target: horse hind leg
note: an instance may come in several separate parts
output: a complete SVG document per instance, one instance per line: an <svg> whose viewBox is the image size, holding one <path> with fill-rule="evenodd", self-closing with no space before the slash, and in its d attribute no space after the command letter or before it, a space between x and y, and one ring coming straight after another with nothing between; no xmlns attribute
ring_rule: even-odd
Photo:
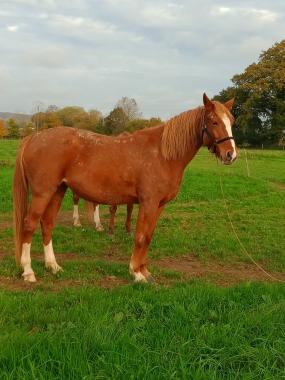
<svg viewBox="0 0 285 380"><path fill-rule="evenodd" d="M44 253L45 267L50 270L54 274L55 274L63 269L57 264L54 253L53 249L52 240L52 232L55 222L56 217L58 212L66 190L66 187L63 183L58 189L51 199L41 219L42 239L43 237Z"/></svg>
<svg viewBox="0 0 285 380"><path fill-rule="evenodd" d="M73 191L73 226L77 227L81 227L81 224L79 214L79 210L78 206L79 202L79 196L75 193Z"/></svg>
<svg viewBox="0 0 285 380"><path fill-rule="evenodd" d="M31 265L31 258L30 253L33 234L44 211L51 197L45 196L46 197L32 195L31 205L30 206L24 221L23 233L22 238L22 249L21 254L20 263L23 269L22 275L25 281L30 282L36 282L35 275Z"/></svg>

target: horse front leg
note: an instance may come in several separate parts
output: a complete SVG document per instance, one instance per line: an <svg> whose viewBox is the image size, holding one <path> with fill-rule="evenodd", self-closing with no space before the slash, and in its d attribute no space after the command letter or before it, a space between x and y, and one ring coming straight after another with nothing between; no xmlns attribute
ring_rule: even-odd
<svg viewBox="0 0 285 380"><path fill-rule="evenodd" d="M153 282L154 280L151 274L147 268L147 258L148 248L158 219L164 207L162 205L160 208L158 203L142 203L140 204L138 217L135 236L135 241L134 250L131 258L130 265L130 272L134 277L134 282Z"/></svg>

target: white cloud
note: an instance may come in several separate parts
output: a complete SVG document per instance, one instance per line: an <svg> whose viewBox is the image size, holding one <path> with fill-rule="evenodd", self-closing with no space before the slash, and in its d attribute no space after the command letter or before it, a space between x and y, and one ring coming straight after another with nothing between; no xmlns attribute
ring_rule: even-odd
<svg viewBox="0 0 285 380"><path fill-rule="evenodd" d="M121 96L135 97L146 116L157 115L166 118L189 107L200 104L203 90L211 96L230 84L230 79L235 73L242 72L246 66L256 60L261 50L265 50L285 35L284 0L251 0L229 1L214 3L209 0L156 0L63 0L59 1L51 0L11 0L1 5L0 17L3 25L0 35L1 55L6 58L0 62L1 89L0 96L1 111L11 111L18 109L31 111L34 100L41 100L46 104L56 104L60 106L71 104L97 108L107 114Z"/></svg>
<svg viewBox="0 0 285 380"><path fill-rule="evenodd" d="M253 18L259 21L266 22L274 22L278 18L278 14L275 12L267 9L263 9L243 7L229 7L221 6L217 8L216 8L213 13L216 14L223 16L233 15L233 16L242 18L243 19L244 17L249 18Z"/></svg>
<svg viewBox="0 0 285 380"><path fill-rule="evenodd" d="M15 32L18 31L19 27L18 25L11 25L7 26L7 31L11 32Z"/></svg>
<svg viewBox="0 0 285 380"><path fill-rule="evenodd" d="M219 7L218 10L219 13L224 14L233 12L233 9L228 7Z"/></svg>

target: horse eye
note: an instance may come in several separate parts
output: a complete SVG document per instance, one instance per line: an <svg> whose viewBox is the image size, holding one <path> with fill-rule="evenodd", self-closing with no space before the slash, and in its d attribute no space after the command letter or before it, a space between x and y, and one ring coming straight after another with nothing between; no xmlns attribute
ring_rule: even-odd
<svg viewBox="0 0 285 380"><path fill-rule="evenodd" d="M214 126L217 126L218 124L215 120L213 123Z"/></svg>

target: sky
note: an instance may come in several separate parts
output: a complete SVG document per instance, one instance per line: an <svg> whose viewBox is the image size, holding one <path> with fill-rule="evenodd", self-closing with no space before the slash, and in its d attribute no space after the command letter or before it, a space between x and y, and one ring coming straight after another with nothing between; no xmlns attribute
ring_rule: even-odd
<svg viewBox="0 0 285 380"><path fill-rule="evenodd" d="M242 72L250 64L257 61L260 53L285 38L285 0L234 1L190 0L173 1L151 0L14 0L0 1L0 111L32 113L39 102L45 107L51 104L61 107L72 105L82 106L86 109L99 109L105 116L112 110L119 99L124 96L135 98L144 117L158 116L164 119L201 104L204 90L210 98L231 84L230 80L234 74Z"/></svg>

